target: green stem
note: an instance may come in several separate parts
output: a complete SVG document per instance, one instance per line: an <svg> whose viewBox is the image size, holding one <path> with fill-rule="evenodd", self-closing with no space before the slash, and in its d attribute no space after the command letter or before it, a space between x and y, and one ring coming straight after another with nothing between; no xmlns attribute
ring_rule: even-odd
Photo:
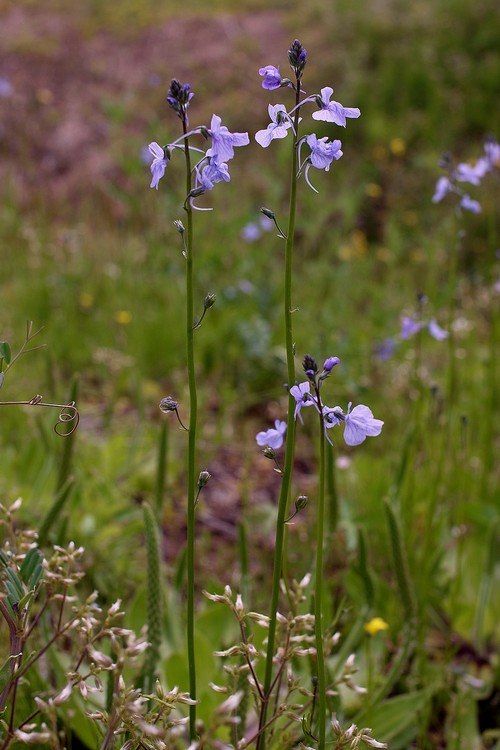
<svg viewBox="0 0 500 750"><path fill-rule="evenodd" d="M273 657L274 653L283 556L285 526L294 458L295 434L294 408L295 404L294 398L289 395L288 406L285 458L277 515L270 618L264 682L264 691L265 699L262 703L259 724L260 732L256 746L257 750L264 750L266 745L265 730L267 723L267 712L272 686ZM284 315L288 386L292 387L295 382L295 372L292 318L292 265L295 227L298 159L297 149L299 114L299 107L295 112L294 121L295 137L292 143L292 161L291 168L289 212L285 254L284 295ZM300 81L297 81L296 96L296 106L300 100Z"/></svg>
<svg viewBox="0 0 500 750"><path fill-rule="evenodd" d="M321 412L319 416L320 426L320 449L319 486L317 520L316 562L315 575L315 603L314 607L315 617L315 635L317 658L318 695L318 750L324 750L326 739L326 685L322 619L322 596L324 525L325 509L325 478L326 470L325 439L323 417Z"/></svg>
<svg viewBox="0 0 500 750"><path fill-rule="evenodd" d="M187 497L187 639L189 686L190 699L196 700L196 673L194 635L194 542L195 530L196 476L196 440L197 418L197 395L194 356L194 330L193 326L194 314L193 271L193 219L191 206L189 200L184 204L187 215L186 257L186 326L187 348L187 363L190 407L188 442L188 474ZM186 184L186 196L191 192L191 161L187 136L185 140ZM191 741L196 738L196 704L189 706L189 727ZM183 123L184 134L187 134L187 125L185 117Z"/></svg>

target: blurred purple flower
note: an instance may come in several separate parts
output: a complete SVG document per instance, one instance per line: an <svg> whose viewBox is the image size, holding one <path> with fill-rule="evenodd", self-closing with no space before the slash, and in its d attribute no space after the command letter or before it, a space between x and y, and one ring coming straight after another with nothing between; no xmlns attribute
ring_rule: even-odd
<svg viewBox="0 0 500 750"><path fill-rule="evenodd" d="M269 446L270 448L277 449L283 445L284 439L284 433L286 432L287 426L286 422L277 420L275 422L275 428L271 428L266 431L259 432L256 436L256 441L259 446Z"/></svg>
<svg viewBox="0 0 500 750"><path fill-rule="evenodd" d="M397 346L397 342L392 338L388 338L380 343L375 349L375 354L381 361L385 361L389 359L393 354Z"/></svg>
<svg viewBox="0 0 500 750"><path fill-rule="evenodd" d="M344 418L345 423L344 438L347 445L352 446L360 444L365 440L367 436L378 436L381 432L384 421L374 418L371 410L366 405L358 405L351 411L352 401L348 406L348 411Z"/></svg>
<svg viewBox="0 0 500 750"><path fill-rule="evenodd" d="M302 419L300 412L302 408L312 405L316 402L310 392L310 383L306 381L298 385L295 385L290 388L290 395L295 399L296 403L294 414L294 420L298 417L302 423Z"/></svg>
<svg viewBox="0 0 500 750"><path fill-rule="evenodd" d="M321 96L313 97L320 108L320 110L312 114L313 119L322 121L331 122L344 127L346 126L346 118L358 118L361 114L359 108L347 108L335 101L330 101L334 89L330 87L325 87L321 89Z"/></svg>
<svg viewBox="0 0 500 750"><path fill-rule="evenodd" d="M446 339L449 335L447 331L440 327L434 319L429 322L427 327L430 335L435 339L439 341Z"/></svg>
<svg viewBox="0 0 500 750"><path fill-rule="evenodd" d="M452 184L449 178L442 176L437 180L433 197L432 202L436 203L441 201L447 194L453 190Z"/></svg>
<svg viewBox="0 0 500 750"><path fill-rule="evenodd" d="M14 89L11 83L8 79L1 77L0 80L0 97L5 98L10 97L13 93Z"/></svg>
<svg viewBox="0 0 500 750"><path fill-rule="evenodd" d="M244 226L240 233L240 237L247 242L251 242L255 241L260 238L261 234L261 230L259 226L256 222L250 222Z"/></svg>
<svg viewBox="0 0 500 750"><path fill-rule="evenodd" d="M259 223L262 230L267 232L272 230L273 229L275 225L273 221L270 217L263 215L261 215L259 219Z"/></svg>
<svg viewBox="0 0 500 750"><path fill-rule="evenodd" d="M472 200L468 194L464 194L460 201L460 207L473 213L477 214L481 213L482 209L479 202L473 199Z"/></svg>
<svg viewBox="0 0 500 750"><path fill-rule="evenodd" d="M400 335L401 339L407 339L416 334L422 328L422 323L412 317L408 316L401 316L401 326Z"/></svg>
<svg viewBox="0 0 500 750"><path fill-rule="evenodd" d="M168 161L166 157L164 149L155 142L151 142L148 147L150 152L154 157L150 167L152 175L152 179L150 185L150 187L158 189L158 184L160 180L164 175Z"/></svg>
<svg viewBox="0 0 500 750"><path fill-rule="evenodd" d="M286 137L288 129L291 127L291 122L284 105L280 104L274 105L268 104L268 110L271 122L266 129L260 130L255 134L255 140L264 148L268 147L273 139L281 139Z"/></svg>
<svg viewBox="0 0 500 750"><path fill-rule="evenodd" d="M264 77L262 84L262 88L269 90L273 90L281 87L281 75L277 67L269 65L259 69L259 74Z"/></svg>
<svg viewBox="0 0 500 750"><path fill-rule="evenodd" d="M208 133L212 140L212 147L207 151L207 155L220 164L226 162L234 157L234 147L244 146L249 144L249 138L248 133L231 133L226 126L221 126L221 118L214 114L211 121L211 126Z"/></svg>
<svg viewBox="0 0 500 750"><path fill-rule="evenodd" d="M480 184L481 178L485 175L484 166L488 163L484 159L484 163L476 162L476 164L472 165L465 163L460 163L457 167L454 174L455 178L459 181L464 181L476 186Z"/></svg>

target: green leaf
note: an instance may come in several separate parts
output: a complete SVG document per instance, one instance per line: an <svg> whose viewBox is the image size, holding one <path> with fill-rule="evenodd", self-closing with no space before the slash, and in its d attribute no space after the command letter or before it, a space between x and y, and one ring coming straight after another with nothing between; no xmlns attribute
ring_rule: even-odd
<svg viewBox="0 0 500 750"><path fill-rule="evenodd" d="M9 344L5 341L0 341L0 358L4 360L8 366L11 361L11 349Z"/></svg>
<svg viewBox="0 0 500 750"><path fill-rule="evenodd" d="M372 736L379 741L387 742L392 750L403 750L407 748L417 735L418 727L418 714L424 707L429 697L428 691L419 691L388 699L383 703L366 719L372 730Z"/></svg>

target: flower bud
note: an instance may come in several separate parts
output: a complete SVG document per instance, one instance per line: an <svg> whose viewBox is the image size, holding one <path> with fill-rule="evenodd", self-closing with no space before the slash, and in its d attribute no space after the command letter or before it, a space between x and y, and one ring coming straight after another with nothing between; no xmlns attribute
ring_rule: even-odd
<svg viewBox="0 0 500 750"><path fill-rule="evenodd" d="M272 210L265 207L262 207L260 210L261 213L267 217L274 221L275 219L275 214Z"/></svg>
<svg viewBox="0 0 500 750"><path fill-rule="evenodd" d="M276 454L274 449L269 446L265 446L262 452L265 457L269 459L274 460L276 459Z"/></svg>
<svg viewBox="0 0 500 750"><path fill-rule="evenodd" d="M198 487L200 490L207 485L212 475L206 470L204 470L200 472L198 479Z"/></svg>
<svg viewBox="0 0 500 750"><path fill-rule="evenodd" d="M179 220L175 220L173 223L177 230L181 235L184 234L185 230L183 223Z"/></svg>
<svg viewBox="0 0 500 750"><path fill-rule="evenodd" d="M206 310L210 308L215 304L216 300L216 295L212 293L208 293L210 294L207 294L204 300L204 309Z"/></svg>
<svg viewBox="0 0 500 750"><path fill-rule="evenodd" d="M295 508L297 512L304 509L307 506L308 502L308 496L303 495L299 495L295 502Z"/></svg>
<svg viewBox="0 0 500 750"><path fill-rule="evenodd" d="M340 359L341 358L333 356L335 357L330 357L326 359L323 365L323 369L326 373L330 373L334 366L335 366L340 363Z"/></svg>
<svg viewBox="0 0 500 750"><path fill-rule="evenodd" d="M288 52L288 57L290 65L295 74L297 79L301 79L306 62L306 52L299 40L295 39Z"/></svg>
<svg viewBox="0 0 500 750"><path fill-rule="evenodd" d="M161 411L165 413L170 412L176 412L178 408L179 403L172 398L173 397L168 396L160 400L159 407Z"/></svg>
<svg viewBox="0 0 500 750"><path fill-rule="evenodd" d="M303 368L309 380L314 383L316 375L318 371L318 366L316 361L309 355L305 355L303 362Z"/></svg>

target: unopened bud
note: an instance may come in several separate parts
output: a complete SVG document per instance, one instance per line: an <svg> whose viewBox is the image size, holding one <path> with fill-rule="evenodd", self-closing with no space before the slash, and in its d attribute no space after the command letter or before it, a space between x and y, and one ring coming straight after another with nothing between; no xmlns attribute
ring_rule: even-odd
<svg viewBox="0 0 500 750"><path fill-rule="evenodd" d="M181 235L184 234L185 230L185 228L181 220L175 220L173 223L177 230Z"/></svg>
<svg viewBox="0 0 500 750"><path fill-rule="evenodd" d="M265 446L262 452L265 457L269 459L274 460L276 459L276 454L274 449L269 446Z"/></svg>
<svg viewBox="0 0 500 750"><path fill-rule="evenodd" d="M262 207L260 210L261 213L274 221L275 219L275 214L272 210L265 207Z"/></svg>
<svg viewBox="0 0 500 750"><path fill-rule="evenodd" d="M303 495L299 495L295 502L295 508L297 512L304 509L307 506L308 502L308 496Z"/></svg>
<svg viewBox="0 0 500 750"><path fill-rule="evenodd" d="M208 293L210 294L207 294L204 300L204 309L206 310L210 308L215 304L216 300L216 295L212 293Z"/></svg>
<svg viewBox="0 0 500 750"><path fill-rule="evenodd" d="M211 478L211 474L206 470L204 470L200 472L198 479L198 487L200 490L207 485L207 484Z"/></svg>
<svg viewBox="0 0 500 750"><path fill-rule="evenodd" d="M160 400L159 408L163 413L169 412L176 412L178 408L178 403L172 397L168 396Z"/></svg>

